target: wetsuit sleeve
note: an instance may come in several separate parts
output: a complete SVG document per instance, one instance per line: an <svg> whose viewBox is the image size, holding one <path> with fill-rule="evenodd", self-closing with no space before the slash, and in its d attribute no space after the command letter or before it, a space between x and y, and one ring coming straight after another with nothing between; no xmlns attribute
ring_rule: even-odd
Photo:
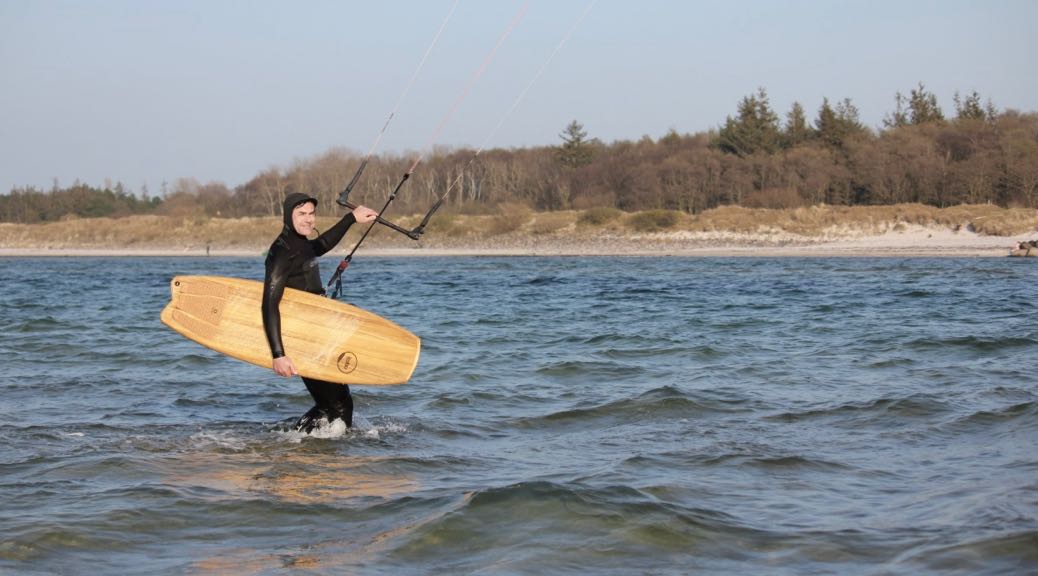
<svg viewBox="0 0 1038 576"><path fill-rule="evenodd" d="M326 253L335 247L342 239L348 230L357 221L352 212L349 212L331 228L316 238L311 243L315 256L320 256Z"/></svg>
<svg viewBox="0 0 1038 576"><path fill-rule="evenodd" d="M272 250L267 259L261 307L264 330L273 358L285 357L284 347L281 336L281 318L279 306L287 283L289 258L282 252Z"/></svg>

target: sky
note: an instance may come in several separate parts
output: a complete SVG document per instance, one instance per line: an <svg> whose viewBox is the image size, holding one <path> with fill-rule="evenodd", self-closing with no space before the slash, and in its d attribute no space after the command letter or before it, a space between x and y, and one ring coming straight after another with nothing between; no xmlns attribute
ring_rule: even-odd
<svg viewBox="0 0 1038 576"><path fill-rule="evenodd" d="M0 0L0 193L29 186L44 190L80 182L96 187L121 182L129 191L157 193L180 177L237 187L268 168L285 169L334 149L417 158L439 147L515 148L558 144L568 122L580 121L590 137L609 142L714 130L736 111L739 100L763 87L780 118L798 101L812 120L825 97L834 103L850 97L865 124L876 129L894 108L895 93L907 94L922 81L949 116L954 114L953 95L975 91L1001 109L1037 112L1038 0L468 0Z"/></svg>

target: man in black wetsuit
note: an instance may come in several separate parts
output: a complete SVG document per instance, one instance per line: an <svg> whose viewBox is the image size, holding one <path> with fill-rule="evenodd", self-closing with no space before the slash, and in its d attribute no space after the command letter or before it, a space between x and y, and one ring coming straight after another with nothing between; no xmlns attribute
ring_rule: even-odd
<svg viewBox="0 0 1038 576"><path fill-rule="evenodd" d="M298 289L317 294L324 294L317 258L334 248L342 239L352 224L370 222L376 218L377 212L361 205L345 215L331 228L311 241L308 237L315 231L315 214L317 199L301 193L292 193L287 196L283 205L284 227L269 249L265 265L265 277L262 301L262 315L264 328L273 358L273 370L279 375L287 377L298 374L290 358L286 356L281 336L281 318L279 306L286 287ZM341 418L348 428L352 426L353 402L348 386L304 377L303 380L316 405L299 419L295 426L296 430L309 433L324 420L331 422Z"/></svg>

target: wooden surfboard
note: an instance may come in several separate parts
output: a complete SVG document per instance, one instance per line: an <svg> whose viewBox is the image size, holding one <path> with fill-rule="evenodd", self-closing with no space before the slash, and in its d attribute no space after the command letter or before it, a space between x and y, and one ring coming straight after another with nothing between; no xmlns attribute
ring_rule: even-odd
<svg viewBox="0 0 1038 576"><path fill-rule="evenodd" d="M371 312L321 296L287 288L280 305L283 343L286 351L300 375L341 384L378 385L403 384L410 378L417 364L420 352L420 339L402 327ZM261 282L234 278L210 276L176 276L171 282L171 300L160 314L162 322L185 337L224 354L268 369L272 368L272 359L263 328L261 302L263 286Z"/></svg>

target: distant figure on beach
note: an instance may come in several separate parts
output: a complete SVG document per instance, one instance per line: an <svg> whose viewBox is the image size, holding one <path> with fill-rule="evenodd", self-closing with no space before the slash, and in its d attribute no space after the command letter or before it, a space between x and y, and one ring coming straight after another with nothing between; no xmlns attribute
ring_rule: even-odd
<svg viewBox="0 0 1038 576"><path fill-rule="evenodd" d="M292 193L287 196L283 205L283 229L268 250L265 265L265 278L261 305L263 324L273 360L273 372L286 377L298 374L290 358L286 356L281 334L281 313L279 307L286 287L302 290L316 294L324 294L317 258L334 248L342 239L352 224L372 222L378 213L364 206L359 206L345 215L332 227L312 240L308 238L315 230L317 199L302 193ZM316 404L296 422L295 429L308 434L325 423L341 419L347 427L352 427L353 403L348 385L302 377L304 383Z"/></svg>
<svg viewBox="0 0 1038 576"><path fill-rule="evenodd" d="M1010 251L1010 256L1027 257L1027 256L1038 257L1038 240L1030 240L1028 241L1022 241L1017 243Z"/></svg>

